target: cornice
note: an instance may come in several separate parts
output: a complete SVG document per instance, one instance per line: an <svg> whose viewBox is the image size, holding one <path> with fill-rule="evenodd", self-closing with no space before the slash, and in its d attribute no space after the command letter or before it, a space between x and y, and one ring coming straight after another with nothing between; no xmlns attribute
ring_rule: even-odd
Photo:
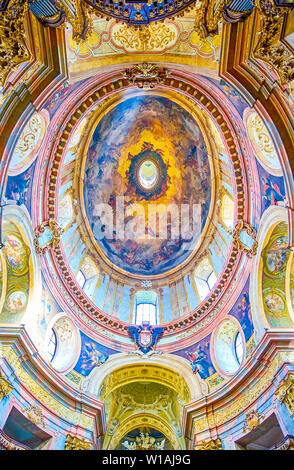
<svg viewBox="0 0 294 470"><path fill-rule="evenodd" d="M24 325L18 326L0 326L0 353L3 352L3 348L11 348L17 356L22 368L28 373L33 381L37 378L37 382L43 389L45 393L47 393L56 400L63 406L70 409L74 412L80 409L85 414L94 419L97 436L98 437L104 434L106 425L105 418L104 404L94 397L84 393L74 388L64 379L62 375L56 373L54 369L43 359L31 339ZM9 365L14 371L14 363ZM1 357L7 361L7 357ZM40 401L43 401L41 396Z"/></svg>
<svg viewBox="0 0 294 470"><path fill-rule="evenodd" d="M262 392L263 394L271 385L280 368L288 362L293 364L294 360L293 347L294 333L294 329L288 330L277 328L265 332L264 335L255 349L244 364L233 378L227 381L224 385L213 391L206 396L185 405L183 417L183 427L185 430L185 435L191 437L193 433L194 423L200 420L199 432L205 429L220 429L220 427L228 423L242 413L256 401Z"/></svg>

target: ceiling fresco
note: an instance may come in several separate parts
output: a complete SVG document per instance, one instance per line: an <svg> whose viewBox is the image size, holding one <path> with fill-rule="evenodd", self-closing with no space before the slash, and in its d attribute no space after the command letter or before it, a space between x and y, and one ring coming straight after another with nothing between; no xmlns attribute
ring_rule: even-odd
<svg viewBox="0 0 294 470"><path fill-rule="evenodd" d="M197 69L201 74L218 79L219 58L221 51L222 27L220 26L218 34L202 39L195 30L195 12L186 12L182 17L174 19L168 19L163 23L151 23L138 28L134 25L118 23L113 19L109 21L103 18L94 18L91 33L84 39L78 42L73 37L72 27L67 23L65 33L70 81L73 82L93 75L94 71L103 68L126 62L132 62L138 55L147 61L165 61L171 63L185 65L193 70Z"/></svg>
<svg viewBox="0 0 294 470"><path fill-rule="evenodd" d="M94 132L87 154L84 171L83 194L85 209L89 224L99 248L111 263L132 274L151 275L161 274L176 267L188 258L196 246L209 213L211 196L211 173L205 141L199 126L192 115L177 103L165 97L143 94L128 99L120 103L102 117ZM119 226L118 221L124 212L123 227ZM157 231L155 210L158 214L159 224ZM195 215L192 229L192 214Z"/></svg>

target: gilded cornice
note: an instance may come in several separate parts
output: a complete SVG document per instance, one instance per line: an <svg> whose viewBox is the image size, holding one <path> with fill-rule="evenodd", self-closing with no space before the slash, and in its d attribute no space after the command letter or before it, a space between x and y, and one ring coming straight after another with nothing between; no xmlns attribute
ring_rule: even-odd
<svg viewBox="0 0 294 470"><path fill-rule="evenodd" d="M42 407L49 409L52 413L75 425L80 425L92 431L97 437L103 434L105 429L104 414L104 408L102 403L79 392L75 389L59 375L45 363L31 342L26 331L23 327L12 327L8 330L6 326L2 332L0 326L0 357L12 370L17 380L33 397L39 401L39 406L35 405L24 410L26 414L43 426L45 425ZM54 397L51 391L53 386L55 390ZM34 378L38 376L38 381Z"/></svg>
<svg viewBox="0 0 294 470"><path fill-rule="evenodd" d="M82 439L78 438L77 437L70 434L68 434L66 438L64 451L65 450L69 451L78 450L91 450L92 446L91 442L87 441L86 439Z"/></svg>
<svg viewBox="0 0 294 470"><path fill-rule="evenodd" d="M201 433L206 430L219 429L219 426L230 426L230 422L242 413L247 412L251 408L256 406L258 398L273 386L273 382L281 368L282 365L288 362L293 362L293 353L289 345L294 333L290 332L283 332L279 331L270 331L266 333L253 354L242 367L236 376L217 389L210 392L205 399L201 399L185 406L184 417L184 425L186 429L186 435L197 434ZM244 424L246 417L244 416Z"/></svg>
<svg viewBox="0 0 294 470"><path fill-rule="evenodd" d="M0 374L0 401L4 398L8 396L11 392L13 390L13 386Z"/></svg>
<svg viewBox="0 0 294 470"><path fill-rule="evenodd" d="M0 84L4 87L8 75L18 67L18 65L29 60L31 56L26 44L25 40L24 17L28 7L27 3L21 0L11 0L6 11L1 11L0 15Z"/></svg>
<svg viewBox="0 0 294 470"><path fill-rule="evenodd" d="M259 33L259 39L254 51L255 57L264 61L268 64L271 69L275 70L279 77L281 85L285 85L294 79L294 52L291 46L282 41L283 31L284 25L287 19L289 9L275 6L274 0L266 2L263 0L256 0L255 5L261 19L261 23Z"/></svg>
<svg viewBox="0 0 294 470"><path fill-rule="evenodd" d="M277 398L280 402L285 404L291 416L294 414L294 373L290 372L287 376L282 382L277 389L275 393L275 394Z"/></svg>
<svg viewBox="0 0 294 470"><path fill-rule="evenodd" d="M210 441L203 441L200 443L195 445L194 450L208 451L215 450L222 450L222 445L221 440L218 436L218 438L209 440Z"/></svg>

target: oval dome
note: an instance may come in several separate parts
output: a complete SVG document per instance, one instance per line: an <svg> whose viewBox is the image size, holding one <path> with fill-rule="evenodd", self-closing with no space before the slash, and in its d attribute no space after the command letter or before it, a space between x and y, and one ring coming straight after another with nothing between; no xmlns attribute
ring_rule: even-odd
<svg viewBox="0 0 294 470"><path fill-rule="evenodd" d="M189 112L177 103L166 97L153 95L143 95L130 98L118 104L103 115L96 127L86 153L82 194L84 212L89 235L97 244L98 251L111 263L127 273L153 276L162 274L176 267L187 259L197 245L209 213L211 198L211 173L208 155L203 135L197 122Z"/></svg>

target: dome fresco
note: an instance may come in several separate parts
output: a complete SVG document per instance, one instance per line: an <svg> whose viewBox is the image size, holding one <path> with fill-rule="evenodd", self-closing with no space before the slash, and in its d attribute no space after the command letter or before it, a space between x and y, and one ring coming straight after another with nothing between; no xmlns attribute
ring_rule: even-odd
<svg viewBox="0 0 294 470"><path fill-rule="evenodd" d="M158 275L176 267L188 258L196 246L206 222L210 207L211 195L211 173L205 141L199 126L193 116L180 105L168 98L154 95L143 95L130 98L118 104L101 118L93 134L87 153L84 171L83 190L84 207L90 228L102 253L108 260L119 268L132 274L149 275Z"/></svg>

